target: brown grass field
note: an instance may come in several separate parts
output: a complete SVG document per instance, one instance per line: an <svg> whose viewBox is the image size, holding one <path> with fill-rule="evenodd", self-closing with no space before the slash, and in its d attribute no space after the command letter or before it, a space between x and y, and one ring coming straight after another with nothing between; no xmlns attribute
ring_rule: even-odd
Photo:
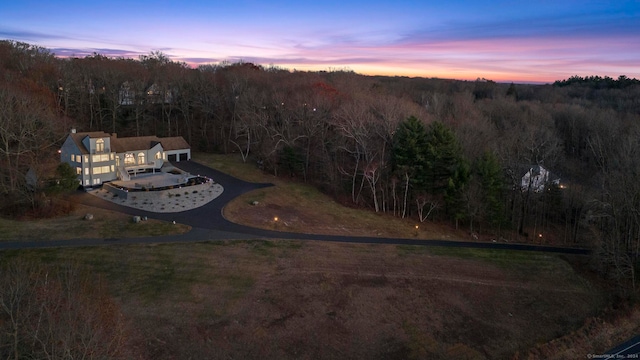
<svg viewBox="0 0 640 360"><path fill-rule="evenodd" d="M61 240L73 238L93 238L134 237L153 236L169 234L179 234L188 232L191 227L181 224L174 225L169 223L151 219L140 223L133 223L131 216L107 210L89 207L84 205L77 204L69 214L50 219L28 220L12 220L0 218L0 241L26 241L49 240ZM94 220L84 220L84 216L89 213L94 216Z"/></svg>
<svg viewBox="0 0 640 360"><path fill-rule="evenodd" d="M504 359L579 328L585 319L596 314L605 300L597 289L582 277L561 257L534 253L397 246L273 240L146 246L119 246L1 253L5 258L23 257L45 262L75 261L105 278L128 324L127 350L132 357L143 359L304 359L351 358L374 359Z"/></svg>
<svg viewBox="0 0 640 360"><path fill-rule="evenodd" d="M355 244L309 241L252 241L99 247L0 252L0 261L31 260L46 263L74 262L86 267L105 280L122 313L127 326L126 354L131 359L544 359L586 358L586 354L604 352L618 340L638 329L638 324L605 328L598 319L609 300L604 289L582 273L583 258L528 252L407 246ZM247 180L276 183L275 187L247 194L232 202L224 211L227 218L266 228L285 227L289 230L343 234L458 239L465 233L426 223L416 231L412 222L343 207L305 184L287 182L259 173L252 165L239 163L235 157L197 154L196 160ZM36 222L42 231L56 232L59 228L74 229L79 218L89 210L106 220L97 229L125 221L121 214L106 214L83 208L69 217ZM34 235L18 225L1 219L0 224L15 234ZM279 216L282 221L274 225L271 216ZM253 199L261 203L256 206L248 205Z"/></svg>

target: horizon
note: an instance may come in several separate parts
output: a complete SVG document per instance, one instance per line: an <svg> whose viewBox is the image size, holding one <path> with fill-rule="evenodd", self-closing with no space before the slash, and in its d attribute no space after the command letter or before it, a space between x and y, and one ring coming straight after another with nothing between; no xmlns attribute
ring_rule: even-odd
<svg viewBox="0 0 640 360"><path fill-rule="evenodd" d="M575 1L557 3L545 0L536 4L495 1L485 4L464 0L442 3L431 2L418 4L412 2L358 1L346 3L331 1L320 4L280 1L267 4L249 0L232 3L222 3L192 0L178 4L144 2L128 3L121 1L88 4L77 0L68 0L54 4L37 1L0 4L0 37L46 48L59 58L82 57L96 53L109 57L137 58L159 50L172 61L183 62L192 67L211 64L246 62L266 67L273 66L290 71L326 71L345 70L368 76L391 76L450 79L471 81L481 78L503 83L545 84L575 76L597 76L640 78L640 2L632 1L583 3Z"/></svg>

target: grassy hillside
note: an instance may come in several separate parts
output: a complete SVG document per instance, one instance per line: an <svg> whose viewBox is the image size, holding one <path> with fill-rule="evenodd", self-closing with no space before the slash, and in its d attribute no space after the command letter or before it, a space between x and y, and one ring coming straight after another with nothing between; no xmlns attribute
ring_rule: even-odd
<svg viewBox="0 0 640 360"><path fill-rule="evenodd" d="M242 163L240 156L196 153L194 160L244 180L252 182L273 183L274 187L257 190L239 197L227 205L224 210L224 216L231 221L260 228L284 230L294 232L321 234L391 237L430 239L470 240L470 236L464 231L454 231L447 225L429 222L420 223L414 220L402 219L388 214L376 213L368 209L356 209L343 206L311 185L295 181L290 181L263 173L252 162ZM251 205L256 200L258 205ZM278 221L273 221L276 216Z"/></svg>
<svg viewBox="0 0 640 360"><path fill-rule="evenodd" d="M117 246L69 249L1 252L0 261L27 260L49 263L75 262L104 278L128 325L127 352L140 359L205 358L255 358L300 359L333 358L383 358L387 359L448 358L466 359L505 358L580 327L584 319L598 312L604 299L597 289L573 271L566 261L555 255L477 250L456 250L422 247L287 241L245 241L145 246Z"/></svg>
<svg viewBox="0 0 640 360"><path fill-rule="evenodd" d="M178 224L174 225L169 223L151 219L140 223L133 223L131 216L106 210L89 207L82 205L76 205L74 210L68 215L48 219L28 220L12 220L0 218L0 241L26 241L49 240L59 240L79 238L88 238L137 237L184 233L190 230L189 226ZM94 215L93 220L84 220L84 216L88 213Z"/></svg>

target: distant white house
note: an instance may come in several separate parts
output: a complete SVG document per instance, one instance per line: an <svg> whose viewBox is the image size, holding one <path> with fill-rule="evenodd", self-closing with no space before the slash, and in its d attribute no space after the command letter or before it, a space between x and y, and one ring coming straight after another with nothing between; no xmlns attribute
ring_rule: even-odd
<svg viewBox="0 0 640 360"><path fill-rule="evenodd" d="M191 150L189 145L182 136L161 138L153 136L118 138L116 134L110 134L103 132L77 132L73 129L60 149L61 162L69 163L76 171L80 185L86 187L102 185L102 183L118 179L123 180L129 180L131 175L150 170L154 171L160 169L165 161L177 162L191 159Z"/></svg>
<svg viewBox="0 0 640 360"><path fill-rule="evenodd" d="M134 105L135 103L136 96L135 91L132 87L130 83L127 81L121 85L119 92L119 104L122 105Z"/></svg>
<svg viewBox="0 0 640 360"><path fill-rule="evenodd" d="M529 190L538 193L544 191L548 185L552 184L556 185L560 185L560 178L554 175L548 170L542 166L536 165L530 167L522 177L521 180L521 189L523 192Z"/></svg>
<svg viewBox="0 0 640 360"><path fill-rule="evenodd" d="M136 90L132 83L128 81L126 81L121 84L119 92L119 104L125 106L135 105L137 103L162 104L169 104L173 102L175 89L165 89L156 83L151 84L144 92Z"/></svg>

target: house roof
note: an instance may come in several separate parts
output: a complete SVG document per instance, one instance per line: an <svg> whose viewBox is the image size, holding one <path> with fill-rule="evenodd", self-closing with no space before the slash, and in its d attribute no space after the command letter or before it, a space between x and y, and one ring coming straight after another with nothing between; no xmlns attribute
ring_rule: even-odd
<svg viewBox="0 0 640 360"><path fill-rule="evenodd" d="M111 137L111 143L112 151L117 153L121 153L129 151L146 150L151 148L160 142L159 138L155 136L144 136L140 137L129 137L125 138Z"/></svg>
<svg viewBox="0 0 640 360"><path fill-rule="evenodd" d="M171 137L161 138L159 139L162 144L164 150L167 151L185 149L190 149L190 146L182 136L177 136L179 137Z"/></svg>
<svg viewBox="0 0 640 360"><path fill-rule="evenodd" d="M110 138L111 146L111 151L118 153L122 153L130 151L149 150L160 142L165 151L186 149L190 149L190 146L182 136L161 138L156 136L126 137L122 138L103 132L84 132L80 133L72 133L69 135L80 150L82 154L89 154L89 149L86 149L81 140L88 136L91 138Z"/></svg>
<svg viewBox="0 0 640 360"><path fill-rule="evenodd" d="M91 138L108 138L112 136L108 133L102 132L83 132L81 133L71 133L70 136L82 154L89 154L89 150L85 148L84 144L82 143L82 139L88 136Z"/></svg>

